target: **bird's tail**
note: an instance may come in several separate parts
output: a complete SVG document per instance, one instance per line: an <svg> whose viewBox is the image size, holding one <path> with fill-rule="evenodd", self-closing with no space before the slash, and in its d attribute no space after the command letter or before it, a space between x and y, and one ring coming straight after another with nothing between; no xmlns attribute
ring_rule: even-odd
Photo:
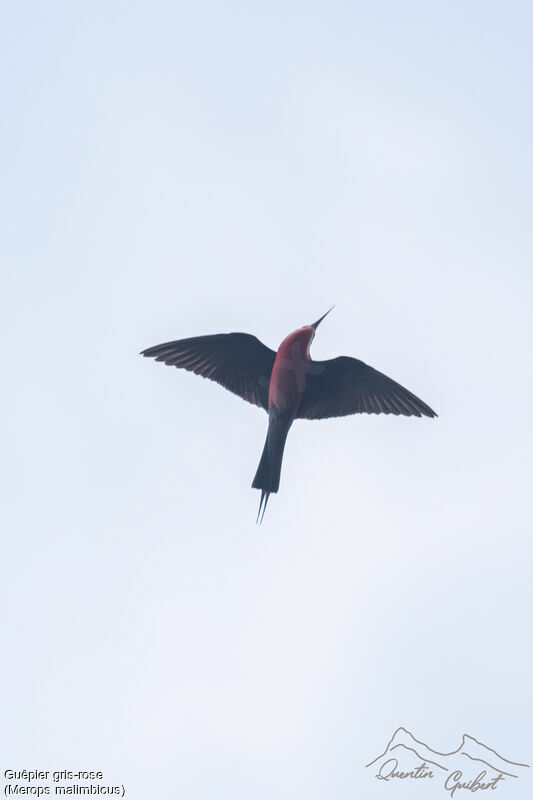
<svg viewBox="0 0 533 800"><path fill-rule="evenodd" d="M267 503L271 493L276 493L279 487L281 470L284 448L288 432L293 420L279 416L271 416L269 420L269 426L263 451L257 471L252 484L252 488L261 489L261 499L257 518L257 522L262 522Z"/></svg>

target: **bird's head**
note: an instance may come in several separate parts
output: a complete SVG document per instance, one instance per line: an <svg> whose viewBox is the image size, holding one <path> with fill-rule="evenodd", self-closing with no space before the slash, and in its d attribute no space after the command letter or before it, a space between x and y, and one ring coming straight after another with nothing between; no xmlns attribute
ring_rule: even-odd
<svg viewBox="0 0 533 800"><path fill-rule="evenodd" d="M322 316L314 323L309 326L313 331L313 335L313 339L317 328L323 320L330 312L336 306L333 306Z"/></svg>
<svg viewBox="0 0 533 800"><path fill-rule="evenodd" d="M285 338L279 348L292 349L291 352L296 347L298 348L309 357L309 348L314 338L317 327L332 309L333 307L314 323L310 325L307 325L295 331Z"/></svg>

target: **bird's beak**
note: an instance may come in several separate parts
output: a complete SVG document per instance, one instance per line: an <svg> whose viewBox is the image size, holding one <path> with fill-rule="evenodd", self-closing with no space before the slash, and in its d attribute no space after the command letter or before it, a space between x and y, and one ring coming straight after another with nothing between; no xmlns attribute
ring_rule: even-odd
<svg viewBox="0 0 533 800"><path fill-rule="evenodd" d="M315 330L322 321L330 312L336 306L333 306L321 317L314 323L310 326Z"/></svg>

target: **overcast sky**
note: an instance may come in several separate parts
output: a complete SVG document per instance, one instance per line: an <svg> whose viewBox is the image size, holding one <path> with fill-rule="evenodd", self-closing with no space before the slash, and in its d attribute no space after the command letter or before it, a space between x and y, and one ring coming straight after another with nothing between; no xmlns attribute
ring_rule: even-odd
<svg viewBox="0 0 533 800"><path fill-rule="evenodd" d="M434 748L450 752L468 732L512 760L531 763L532 668L531 617L531 346L533 119L531 96L533 11L527 2L363 2L297 3L55 2L4 2L0 10L2 350L2 694L1 769L100 769L131 798L171 800L322 800L430 798L428 786L379 783L365 768L402 724ZM271 498L262 527L254 526L260 493L250 488L266 435L267 415L208 381L138 357L139 350L174 338L245 330L275 349L285 336L335 305L311 345L314 358L355 355L399 381L439 412L438 420L361 416L294 424L287 442L280 491ZM529 798L533 787L524 780L498 788L503 797Z"/></svg>

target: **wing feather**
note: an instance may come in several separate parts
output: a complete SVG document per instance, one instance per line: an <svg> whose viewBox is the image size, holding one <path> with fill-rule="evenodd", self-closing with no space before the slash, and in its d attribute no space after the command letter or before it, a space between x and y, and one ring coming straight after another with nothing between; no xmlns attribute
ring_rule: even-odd
<svg viewBox="0 0 533 800"><path fill-rule="evenodd" d="M436 413L418 397L390 378L359 360L347 357L340 357L326 361L312 362L317 367L306 375L306 385L298 414L298 418L318 419L349 415L355 413L386 414L436 417Z"/></svg>
<svg viewBox="0 0 533 800"><path fill-rule="evenodd" d="M246 401L268 410L268 391L271 373L276 354L252 335L243 333L231 333L211 335L167 342L142 351L141 355L153 358L168 365L182 368L214 381Z"/></svg>

